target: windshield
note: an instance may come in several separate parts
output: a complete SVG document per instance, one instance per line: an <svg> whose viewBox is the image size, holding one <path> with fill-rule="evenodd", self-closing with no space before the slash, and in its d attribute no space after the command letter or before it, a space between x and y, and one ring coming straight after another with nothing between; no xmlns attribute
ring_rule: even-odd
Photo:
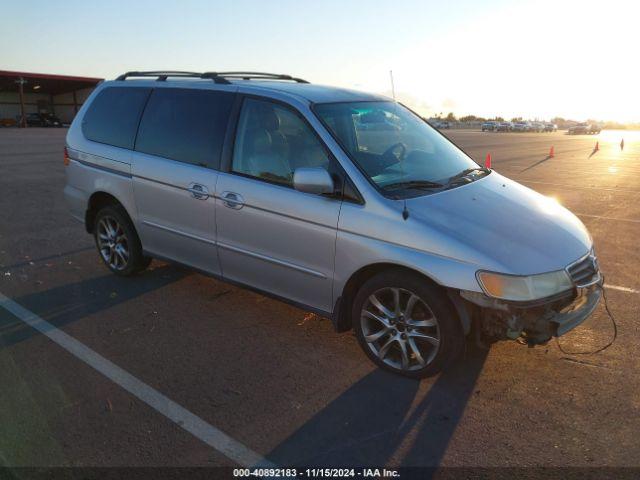
<svg viewBox="0 0 640 480"><path fill-rule="evenodd" d="M433 189L445 184L452 177L466 170L479 167L474 161L419 117L399 103L383 102L354 102L319 104L314 107L316 113L339 141L353 160L378 187L391 196L400 197L423 195Z"/></svg>

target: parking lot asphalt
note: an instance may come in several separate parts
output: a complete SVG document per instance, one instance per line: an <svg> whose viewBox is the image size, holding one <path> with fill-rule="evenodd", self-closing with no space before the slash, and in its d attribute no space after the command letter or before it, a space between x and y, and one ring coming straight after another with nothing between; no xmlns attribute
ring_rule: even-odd
<svg viewBox="0 0 640 480"><path fill-rule="evenodd" d="M117 278L104 268L84 227L70 218L63 199L64 173L62 157L65 129L28 129L0 129L0 293L68 335L241 444L278 465L467 466L640 466L640 395L640 356L636 355L640 322L640 254L637 246L640 230L640 137L625 132L625 151L619 148L622 133L604 131L598 136L570 136L558 133L495 133L455 130L445 133L480 162L491 152L495 170L557 200L578 215L593 235L600 263L607 280L609 305L618 322L618 339L612 347L596 355L562 354L555 342L530 349L513 342L497 343L487 352L471 349L452 370L419 383L376 370L360 350L352 333L335 334L329 320L170 264L154 261L150 270L135 278ZM16 317L0 307L0 466L229 466L237 463ZM601 305L589 321L559 340L566 351L593 350L611 339L611 325ZM556 156L547 158L553 144Z"/></svg>

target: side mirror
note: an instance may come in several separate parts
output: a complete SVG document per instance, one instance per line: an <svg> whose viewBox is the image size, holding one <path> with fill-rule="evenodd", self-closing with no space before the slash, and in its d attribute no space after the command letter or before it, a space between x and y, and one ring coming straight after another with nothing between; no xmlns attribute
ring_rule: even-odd
<svg viewBox="0 0 640 480"><path fill-rule="evenodd" d="M302 192L321 195L322 194L333 193L335 188L333 179L327 170L321 167L301 167L294 170L293 185L295 189Z"/></svg>

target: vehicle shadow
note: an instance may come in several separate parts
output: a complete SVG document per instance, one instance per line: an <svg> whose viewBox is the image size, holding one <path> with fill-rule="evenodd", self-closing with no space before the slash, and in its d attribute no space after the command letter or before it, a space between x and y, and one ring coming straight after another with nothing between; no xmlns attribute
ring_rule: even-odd
<svg viewBox="0 0 640 480"><path fill-rule="evenodd" d="M413 466L439 466L468 402L475 390L475 386L487 356L487 351L474 350L450 369L433 380L423 380L427 383L433 382L428 390L418 382L379 370L374 371L363 378L323 409L267 455L268 460L280 466L330 467L365 466L380 467L390 464L394 467Z"/></svg>
<svg viewBox="0 0 640 480"><path fill-rule="evenodd" d="M170 265L163 265L146 272L132 279L119 277L110 273L98 277L60 286L41 292L25 295L12 300L36 314L56 327L62 327L90 315L112 307L172 283L189 274L188 270ZM0 309L0 348L10 346L28 339L39 333L27 325L4 309Z"/></svg>

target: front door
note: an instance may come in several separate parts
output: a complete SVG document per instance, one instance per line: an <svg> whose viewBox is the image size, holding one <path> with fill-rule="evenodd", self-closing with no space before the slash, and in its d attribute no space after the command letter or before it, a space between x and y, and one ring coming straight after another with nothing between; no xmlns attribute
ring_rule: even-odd
<svg viewBox="0 0 640 480"><path fill-rule="evenodd" d="M240 113L231 163L229 171L219 175L216 190L216 215L218 252L224 277L327 312L332 311L333 304L332 291L336 234L341 201L337 198L299 192L293 189L292 181L295 168L308 166L330 168L331 158L313 131L297 112L286 106L261 99L245 98Z"/></svg>

